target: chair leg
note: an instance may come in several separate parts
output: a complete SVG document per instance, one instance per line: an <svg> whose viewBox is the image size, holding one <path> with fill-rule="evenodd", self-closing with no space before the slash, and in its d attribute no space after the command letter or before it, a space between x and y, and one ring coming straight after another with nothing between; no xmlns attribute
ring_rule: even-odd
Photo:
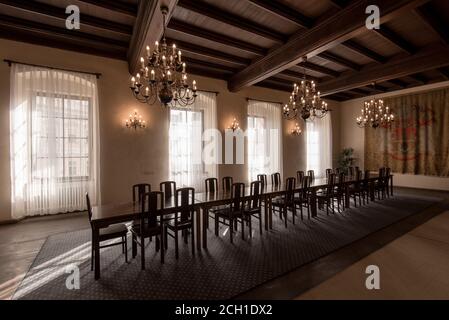
<svg viewBox="0 0 449 320"><path fill-rule="evenodd" d="M215 235L218 236L219 236L219 223L218 216L219 215L215 214Z"/></svg>
<svg viewBox="0 0 449 320"><path fill-rule="evenodd" d="M179 257L178 239L178 231L177 229L174 233L175 237L175 256L177 260Z"/></svg>
<svg viewBox="0 0 449 320"><path fill-rule="evenodd" d="M136 257L137 253L137 245L136 240L137 242L136 235L134 234L132 234L132 258L134 259Z"/></svg>
<svg viewBox="0 0 449 320"><path fill-rule="evenodd" d="M292 218L293 216L292 220L294 225L295 225L296 208L295 204L294 206L293 204L291 208L293 213Z"/></svg>
<svg viewBox="0 0 449 320"><path fill-rule="evenodd" d="M250 238L252 238L252 215L249 215L248 217L249 233Z"/></svg>
<svg viewBox="0 0 449 320"><path fill-rule="evenodd" d="M125 262L128 263L128 252L127 248L128 250L127 241L127 237L125 234L124 239L124 245L125 251L124 249L125 257Z"/></svg>
<svg viewBox="0 0 449 320"><path fill-rule="evenodd" d="M259 229L261 236L262 234L262 215L263 214L259 213Z"/></svg>
<svg viewBox="0 0 449 320"><path fill-rule="evenodd" d="M245 220L243 215L242 214L241 221L241 230L242 228L241 232L241 236L244 241L245 236L244 238L244 226ZM238 220L239 219L235 220L238 221Z"/></svg>
<svg viewBox="0 0 449 320"><path fill-rule="evenodd" d="M164 257L165 251L164 253L165 249L164 251L165 244L164 235L162 234L160 235L161 243L161 262L163 265L164 261Z"/></svg>
<svg viewBox="0 0 449 320"><path fill-rule="evenodd" d="M91 248L91 271L93 271L94 255L94 246L92 241Z"/></svg>
<svg viewBox="0 0 449 320"><path fill-rule="evenodd" d="M193 220L195 219L192 219L191 235L192 247L192 255L195 255L195 243L194 239L195 239L194 225L194 221Z"/></svg>
<svg viewBox="0 0 449 320"><path fill-rule="evenodd" d="M140 238L141 244L141 253L140 251L141 257L141 269L144 270L145 270L145 238L143 237Z"/></svg>
<svg viewBox="0 0 449 320"><path fill-rule="evenodd" d="M232 218L230 218L229 221L229 225L230 239L231 245L233 242L233 238L234 226L234 222Z"/></svg>

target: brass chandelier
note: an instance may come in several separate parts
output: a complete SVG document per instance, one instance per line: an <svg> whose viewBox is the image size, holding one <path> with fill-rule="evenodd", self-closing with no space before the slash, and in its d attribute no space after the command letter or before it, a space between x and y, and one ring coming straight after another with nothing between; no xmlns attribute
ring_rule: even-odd
<svg viewBox="0 0 449 320"><path fill-rule="evenodd" d="M154 50L151 52L150 47L146 46L146 58L141 57L140 61L141 65L140 72L131 78L131 89L134 96L138 101L152 105L158 100L164 107L186 107L193 104L197 95L196 81L192 81L192 87L188 83L188 76L186 72L186 63L182 61L182 52L178 51L175 44L169 48L166 42L165 34L166 32L166 16L168 12L168 8L162 5L161 10L163 17L163 33L161 43L155 42Z"/></svg>
<svg viewBox="0 0 449 320"><path fill-rule="evenodd" d="M364 102L364 105L361 109L361 115L356 118L356 122L358 126L362 128L367 127L377 128L380 126L389 126L394 120L394 115L389 107L385 105L383 99L377 99L374 97L373 99ZM372 85L375 87L375 84Z"/></svg>
<svg viewBox="0 0 449 320"><path fill-rule="evenodd" d="M316 118L323 118L330 111L326 102L321 99L320 93L317 89L314 81L308 81L306 78L305 67L303 73L304 78L299 85L295 83L292 93L289 99L289 103L284 105L283 112L284 118L291 120L301 118L305 121L309 119L313 121ZM304 62L308 59L304 56L303 60Z"/></svg>

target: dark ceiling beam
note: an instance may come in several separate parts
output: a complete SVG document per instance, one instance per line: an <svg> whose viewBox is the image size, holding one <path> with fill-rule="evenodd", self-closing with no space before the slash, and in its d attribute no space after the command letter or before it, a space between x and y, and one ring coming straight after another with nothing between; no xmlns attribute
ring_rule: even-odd
<svg viewBox="0 0 449 320"><path fill-rule="evenodd" d="M303 79L304 78L304 74L290 70L287 69L279 73L278 74L290 77L295 79L295 81L298 81ZM308 75L306 75L306 79L309 80L319 83L321 80L321 79Z"/></svg>
<svg viewBox="0 0 449 320"><path fill-rule="evenodd" d="M342 45L351 50L376 62L381 63L385 63L387 60L387 58L363 46L359 44L352 40L350 40L343 42Z"/></svg>
<svg viewBox="0 0 449 320"><path fill-rule="evenodd" d="M97 35L80 32L76 30L71 30L41 23L10 16L0 14L0 25L7 27L12 27L20 30L37 32L39 33L57 37L64 37L68 40L80 43L99 45L118 48L127 49L128 43L123 41L102 37Z"/></svg>
<svg viewBox="0 0 449 320"><path fill-rule="evenodd" d="M228 25L230 25L253 34L281 43L285 42L287 40L286 36L274 30L269 30L266 26L260 25L242 17L229 12L227 12L215 6L202 1L194 0L179 0L177 6L184 8L188 10L218 21Z"/></svg>
<svg viewBox="0 0 449 320"><path fill-rule="evenodd" d="M175 31L209 40L218 43L236 48L257 55L262 56L266 53L267 49L246 42L212 31L189 24L175 19L171 19L169 23L167 28Z"/></svg>
<svg viewBox="0 0 449 320"><path fill-rule="evenodd" d="M320 83L320 89L323 95L333 94L337 92L344 91L368 85L374 82L381 82L406 76L449 65L449 48L441 45L426 47L413 55L404 57L403 55L394 58L382 65L368 65L359 72L354 72L346 73L338 78Z"/></svg>
<svg viewBox="0 0 449 320"><path fill-rule="evenodd" d="M429 81L424 75L417 73L418 74L409 75L409 78L411 78L417 82L423 85L429 83Z"/></svg>
<svg viewBox="0 0 449 320"><path fill-rule="evenodd" d="M446 22L441 18L440 14L436 11L431 3L422 6L416 9L417 14L421 17L424 22L436 33L445 44L449 44L449 28Z"/></svg>
<svg viewBox="0 0 449 320"><path fill-rule="evenodd" d="M314 71L323 74L333 77L337 77L341 74L339 72L329 68L308 62L303 62L297 65L300 67L302 67L308 70Z"/></svg>
<svg viewBox="0 0 449 320"><path fill-rule="evenodd" d="M354 88L356 89L352 89L351 91L359 94L365 96L370 94L370 91L362 88Z"/></svg>
<svg viewBox="0 0 449 320"><path fill-rule="evenodd" d="M328 52L323 52L317 55L319 57L335 63L352 70L357 71L361 69L361 66L349 60L332 53Z"/></svg>
<svg viewBox="0 0 449 320"><path fill-rule="evenodd" d="M271 79L267 79L256 84L256 86L272 89L283 91L290 93L291 93L292 89L290 84L280 81L276 78L269 78Z"/></svg>
<svg viewBox="0 0 449 320"><path fill-rule="evenodd" d="M137 16L137 12L138 10L137 6L133 4L127 3L117 0L112 1L110 0L79 0L79 1L91 4L100 7L117 12L135 17ZM145 1L149 1L151 0L147 0Z"/></svg>
<svg viewBox="0 0 449 320"><path fill-rule="evenodd" d="M241 66L245 66L249 65L251 61L248 59L233 55L225 53L225 52L212 49L194 44L189 43L173 39L167 38L167 44L175 43L179 49L184 54L185 52L201 56L210 59L218 60L223 62L236 64Z"/></svg>
<svg viewBox="0 0 449 320"><path fill-rule="evenodd" d="M339 9L341 9L347 6L350 1L351 0L331 0L330 3L335 7Z"/></svg>
<svg viewBox="0 0 449 320"><path fill-rule="evenodd" d="M314 22L311 18L307 17L293 9L275 0L248 0L251 2L261 8L271 13L289 21L294 23L299 26L306 29L311 28Z"/></svg>
<svg viewBox="0 0 449 320"><path fill-rule="evenodd" d="M70 38L65 36L56 36L49 33L43 33L36 30L26 30L21 27L11 26L5 26L0 23L0 38L9 39L9 40L18 41L44 46L88 54L122 60L126 60L126 48L111 48L98 43L98 44L74 41Z"/></svg>
<svg viewBox="0 0 449 320"><path fill-rule="evenodd" d="M219 71L227 72L231 73L235 73L238 69L223 65L196 59L188 57L183 57L183 61L186 62L187 68L187 72L190 66L192 66L200 68L204 68L213 69Z"/></svg>
<svg viewBox="0 0 449 320"><path fill-rule="evenodd" d="M449 70L445 68L438 68L438 72L447 80L449 80Z"/></svg>
<svg viewBox="0 0 449 320"><path fill-rule="evenodd" d="M413 45L396 33L385 25L381 25L379 29L374 29L374 31L385 39L400 49L409 54L414 54L417 50Z"/></svg>
<svg viewBox="0 0 449 320"><path fill-rule="evenodd" d="M208 68L200 66L188 66L188 71L189 75L197 75L212 78L224 80L228 80L231 75L232 77L232 73L225 72L221 71L212 70Z"/></svg>
<svg viewBox="0 0 449 320"><path fill-rule="evenodd" d="M393 84L401 88L406 88L408 85L409 84L401 80L397 79L393 79L386 81Z"/></svg>
<svg viewBox="0 0 449 320"><path fill-rule="evenodd" d="M313 27L306 32L299 32L291 37L288 42L272 50L266 55L232 77L228 84L229 90L234 92L268 78L281 71L289 68L301 62L304 56L312 57L348 40L353 37L366 31L365 23L366 19L365 8L366 10L367 0L354 0L346 7L327 19ZM425 3L430 0L374 0L369 4L378 5L381 9L381 23L384 23L396 17L404 12L410 11L416 7Z"/></svg>
<svg viewBox="0 0 449 320"><path fill-rule="evenodd" d="M65 9L57 7L43 3L26 0L0 0L0 4L2 4L22 10L30 12L57 19L62 23L65 28L65 22L67 18L67 14L65 13ZM82 27L84 25L99 28L118 33L128 35L132 35L132 26L127 25L103 19L100 17L96 17L83 13L82 18L80 22Z"/></svg>

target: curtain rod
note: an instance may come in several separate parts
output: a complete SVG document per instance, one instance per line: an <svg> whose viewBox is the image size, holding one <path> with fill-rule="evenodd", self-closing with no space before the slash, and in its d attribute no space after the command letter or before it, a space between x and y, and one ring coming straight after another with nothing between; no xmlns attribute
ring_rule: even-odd
<svg viewBox="0 0 449 320"><path fill-rule="evenodd" d="M276 101L260 100L247 97L246 100L249 101L251 100L254 101L260 102L271 103L283 105L285 103Z"/></svg>
<svg viewBox="0 0 449 320"><path fill-rule="evenodd" d="M10 67L12 63L20 64L29 66L46 68L54 70L58 70L72 72L80 73L85 74L95 75L98 80L102 75L101 73L97 73L91 72L82 71L70 69L59 68L43 65L33 64L20 62L12 60L6 59L2 60L9 65Z"/></svg>

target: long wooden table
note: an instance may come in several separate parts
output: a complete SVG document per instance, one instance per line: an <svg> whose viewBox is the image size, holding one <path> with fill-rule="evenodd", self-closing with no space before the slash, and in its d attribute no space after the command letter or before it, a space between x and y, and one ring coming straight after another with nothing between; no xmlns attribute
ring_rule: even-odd
<svg viewBox="0 0 449 320"><path fill-rule="evenodd" d="M100 279L100 250L96 240L99 236L100 229L116 223L123 223L139 219L141 208L139 204L129 202L129 203L95 206L92 209L92 217L91 221L92 229L92 236L94 247L94 261L95 279ZM194 203L190 209L195 212L196 244L198 250L207 249L207 232L208 212L211 207L228 204L232 202L231 193L216 192L214 193L196 193ZM264 225L266 230L272 229L272 200L276 197L285 194L285 184L277 186L268 185L263 187L260 196L264 204ZM310 191L311 196L310 201L312 218L317 216L317 201L316 194L319 189L324 189L327 185L327 179L314 179L311 184ZM160 213L164 216L170 215L180 210L176 207L174 196L167 199L166 200L164 209ZM378 175L374 175L367 180L370 186L370 198L374 201L374 184L378 179ZM353 177L346 177L345 186L346 190L357 181ZM245 193L244 200L251 200L249 187L245 187ZM345 192L345 207L349 207L350 203L349 192ZM393 176L391 174L389 186L391 195L393 191ZM301 191L301 187L296 187L295 192Z"/></svg>

